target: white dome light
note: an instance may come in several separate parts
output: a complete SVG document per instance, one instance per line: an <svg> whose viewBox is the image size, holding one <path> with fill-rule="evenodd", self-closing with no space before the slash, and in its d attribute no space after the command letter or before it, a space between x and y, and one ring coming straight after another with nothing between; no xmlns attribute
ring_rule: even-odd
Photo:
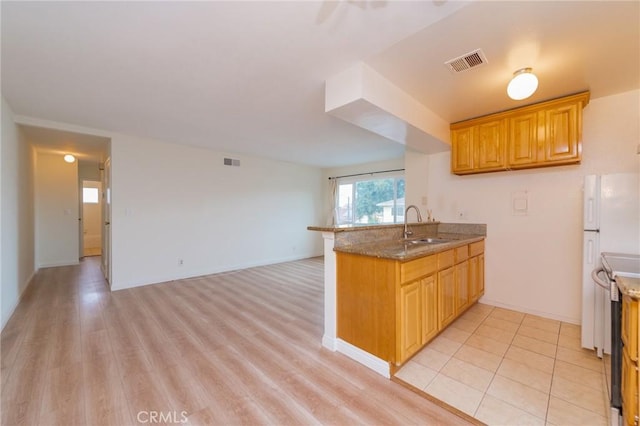
<svg viewBox="0 0 640 426"><path fill-rule="evenodd" d="M538 86L538 79L532 72L532 68L524 68L514 72L514 76L508 85L507 92L509 97L515 100L521 100L530 97L536 90Z"/></svg>
<svg viewBox="0 0 640 426"><path fill-rule="evenodd" d="M64 161L68 163L73 163L75 161L75 157L74 156L70 154L66 154L65 156L64 154Z"/></svg>

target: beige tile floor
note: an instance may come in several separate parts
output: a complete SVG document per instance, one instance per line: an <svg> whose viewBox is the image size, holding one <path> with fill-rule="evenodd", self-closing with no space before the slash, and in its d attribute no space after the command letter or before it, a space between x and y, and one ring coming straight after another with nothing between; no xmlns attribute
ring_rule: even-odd
<svg viewBox="0 0 640 426"><path fill-rule="evenodd" d="M607 356L603 362L594 352L580 348L580 326L482 304L476 304L465 313L398 371L397 378L489 425L608 425L609 401Z"/></svg>

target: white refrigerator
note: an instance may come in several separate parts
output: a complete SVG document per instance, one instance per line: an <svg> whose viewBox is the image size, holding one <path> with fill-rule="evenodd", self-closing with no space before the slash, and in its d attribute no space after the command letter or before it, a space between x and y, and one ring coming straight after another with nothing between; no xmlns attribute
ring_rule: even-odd
<svg viewBox="0 0 640 426"><path fill-rule="evenodd" d="M603 353L611 353L611 300L609 290L597 285L591 277L591 272L601 264L600 253L605 252L640 254L640 173L623 173L622 174L594 175L585 176L584 184L583 235L582 302L582 330L581 343L583 348L594 349L601 358Z"/></svg>

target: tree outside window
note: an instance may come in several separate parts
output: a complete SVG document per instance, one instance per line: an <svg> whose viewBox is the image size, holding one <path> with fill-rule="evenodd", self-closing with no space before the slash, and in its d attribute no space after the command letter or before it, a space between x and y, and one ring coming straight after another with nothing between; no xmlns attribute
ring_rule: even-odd
<svg viewBox="0 0 640 426"><path fill-rule="evenodd" d="M395 223L402 222L404 218L405 181L403 176L375 179L351 180L347 182L339 182L337 205L338 224L364 224Z"/></svg>

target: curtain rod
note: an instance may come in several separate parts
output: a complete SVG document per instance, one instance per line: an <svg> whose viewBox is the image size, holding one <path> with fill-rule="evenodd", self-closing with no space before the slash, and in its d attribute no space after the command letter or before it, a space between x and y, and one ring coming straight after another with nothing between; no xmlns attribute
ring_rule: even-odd
<svg viewBox="0 0 640 426"><path fill-rule="evenodd" d="M393 172L403 171L406 169L402 168L404 169L399 169L380 171L372 172L355 174L339 176L331 177L328 178L329 180L342 178L369 175Z"/></svg>

